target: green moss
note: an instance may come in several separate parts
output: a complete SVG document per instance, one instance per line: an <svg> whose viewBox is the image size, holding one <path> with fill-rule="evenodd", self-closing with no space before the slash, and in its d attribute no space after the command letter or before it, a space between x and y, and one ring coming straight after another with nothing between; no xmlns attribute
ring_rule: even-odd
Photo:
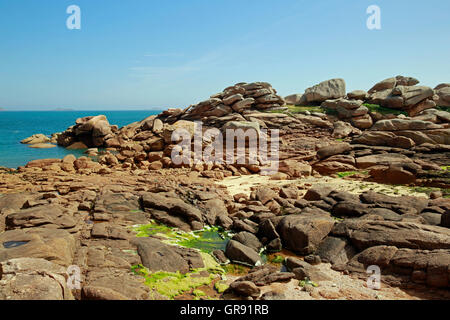
<svg viewBox="0 0 450 320"><path fill-rule="evenodd" d="M299 286L304 287L308 285L315 287L318 287L318 284L310 280L309 278L305 278L304 280L300 280L299 282Z"/></svg>
<svg viewBox="0 0 450 320"><path fill-rule="evenodd" d="M304 113L305 111L314 112L325 113L326 110L323 108L319 106L301 106L287 105L289 112L294 113Z"/></svg>
<svg viewBox="0 0 450 320"><path fill-rule="evenodd" d="M371 104L366 104L368 103L362 105L366 106L369 110L371 112L376 112L382 114L389 114L398 115L403 114L407 116L408 114L407 112L380 106L381 105Z"/></svg>
<svg viewBox="0 0 450 320"><path fill-rule="evenodd" d="M280 264L284 262L285 258L284 257L280 255L277 255L275 256L269 260L272 263L276 263Z"/></svg>
<svg viewBox="0 0 450 320"><path fill-rule="evenodd" d="M213 280L223 276L226 272L209 252L218 249L224 249L229 238L229 234L217 228L206 228L200 231L187 233L176 230L153 221L150 224L137 226L133 230L137 232L139 237L145 237L157 235L164 238L163 242L172 245L198 249L204 263L204 267L193 270L185 274L161 271L159 272L151 272L142 265L132 266L133 272L145 278L145 282L150 288L171 299L188 291L194 290L198 287L211 284Z"/></svg>
<svg viewBox="0 0 450 320"><path fill-rule="evenodd" d="M228 235L224 235L224 233L220 231L216 228L209 228L211 229L194 232L194 236L188 239L184 240L178 242L178 245L185 247L198 249L204 252L210 253L214 251L219 249L224 251L229 240Z"/></svg>
<svg viewBox="0 0 450 320"><path fill-rule="evenodd" d="M192 294L197 297L201 297L206 296L206 295L207 294L202 291L198 289L194 289L196 290L193 290Z"/></svg>
<svg viewBox="0 0 450 320"><path fill-rule="evenodd" d="M134 228L132 229L137 232L138 232L137 237L146 237L154 235L160 235L172 238L176 238L176 233L169 227L162 224L159 224L155 222L153 222L147 225L141 225Z"/></svg>
<svg viewBox="0 0 450 320"><path fill-rule="evenodd" d="M243 275L247 274L250 268L242 265L234 264L229 264L225 266L224 265L225 272L228 274L239 275Z"/></svg>
<svg viewBox="0 0 450 320"><path fill-rule="evenodd" d="M443 111L450 112L450 107L443 107L439 106L435 108L441 111Z"/></svg>
<svg viewBox="0 0 450 320"><path fill-rule="evenodd" d="M426 187L417 186L413 187L409 187L409 189L411 192L422 193L429 195L433 192L436 192L440 191L443 193L444 197L448 197L450 194L448 194L448 189L438 188L430 187Z"/></svg>
<svg viewBox="0 0 450 320"><path fill-rule="evenodd" d="M156 272L150 272L148 269L141 265L132 266L132 271L136 274L144 277L146 285L152 289L157 291L158 293L171 299L184 293L193 290L195 291L198 287L211 284L213 280L222 276L225 272L209 254L201 253L205 266L204 268L196 269L186 274L162 271ZM208 275L204 275L204 271L208 271Z"/></svg>
<svg viewBox="0 0 450 320"><path fill-rule="evenodd" d="M214 286L216 290L218 293L222 293L226 291L227 290L229 286L224 282L223 281L219 281L217 282L216 282Z"/></svg>
<svg viewBox="0 0 450 320"><path fill-rule="evenodd" d="M206 253L210 253L216 250L225 250L227 244L230 238L230 234L219 227L207 227L200 231L186 232L177 231L167 226L153 221L153 222L147 225L141 225L132 229L137 232L137 237L145 237L157 235L164 237L166 243L180 246L188 248L194 248Z"/></svg>
<svg viewBox="0 0 450 320"><path fill-rule="evenodd" d="M358 174L363 174L365 175L369 173L366 171L349 171L347 172L339 172L337 173L338 177L343 178L348 176L352 176Z"/></svg>

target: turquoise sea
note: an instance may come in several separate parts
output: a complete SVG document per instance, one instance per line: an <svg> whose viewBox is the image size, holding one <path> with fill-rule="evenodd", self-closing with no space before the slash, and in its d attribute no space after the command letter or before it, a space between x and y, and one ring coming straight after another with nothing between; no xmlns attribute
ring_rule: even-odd
<svg viewBox="0 0 450 320"><path fill-rule="evenodd" d="M50 135L53 133L60 132L75 124L76 119L82 117L102 114L107 116L110 124L122 127L133 122L140 121L151 115L158 114L162 111L145 110L147 111L26 111L15 112L11 111L0 111L0 166L12 168L16 168L24 165L31 160L37 159L54 158L61 158L68 154L74 154L79 157L83 154L83 150L66 150L61 147L46 149L34 149L20 143L20 141L34 134L40 133Z"/></svg>

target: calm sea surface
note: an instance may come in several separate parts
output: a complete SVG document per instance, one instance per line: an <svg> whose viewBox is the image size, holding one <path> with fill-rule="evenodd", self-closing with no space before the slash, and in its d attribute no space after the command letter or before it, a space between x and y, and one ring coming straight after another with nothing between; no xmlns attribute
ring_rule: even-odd
<svg viewBox="0 0 450 320"><path fill-rule="evenodd" d="M83 151L77 150L66 150L61 147L46 149L34 149L20 143L20 141L34 134L40 133L50 135L53 133L60 132L75 124L76 119L82 117L102 114L107 116L110 124L121 127L134 122L142 120L151 115L160 113L160 111L145 111L42 111L18 112L0 111L0 166L12 168L16 168L24 165L31 160L37 159L54 158L61 158L68 154L82 155Z"/></svg>

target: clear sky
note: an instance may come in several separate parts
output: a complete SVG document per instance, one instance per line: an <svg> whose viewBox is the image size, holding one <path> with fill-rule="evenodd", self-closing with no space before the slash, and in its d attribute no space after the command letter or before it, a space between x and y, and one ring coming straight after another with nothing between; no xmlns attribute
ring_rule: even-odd
<svg viewBox="0 0 450 320"><path fill-rule="evenodd" d="M159 0L0 0L0 107L11 109L38 108L108 109L184 107L203 100L230 85L240 82L269 81L283 96L294 93L302 93L304 89L326 79L341 77L346 80L348 92L355 89L368 89L376 82L399 74L416 77L425 85L433 87L442 82L450 82L450 0L340 0ZM381 30L367 30L367 6L377 4L381 9ZM67 30L67 7L74 4L81 8L81 30Z"/></svg>

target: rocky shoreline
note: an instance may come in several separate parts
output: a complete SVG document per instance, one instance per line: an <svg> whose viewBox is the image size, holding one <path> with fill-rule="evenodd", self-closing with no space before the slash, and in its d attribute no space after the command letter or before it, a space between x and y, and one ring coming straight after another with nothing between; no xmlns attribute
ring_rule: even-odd
<svg viewBox="0 0 450 320"><path fill-rule="evenodd" d="M34 160L16 169L0 168L0 299L104 300L195 299L450 299L450 212L449 185L450 142L449 83L433 88L418 85L418 79L398 76L377 83L368 91L346 92L344 79L333 79L283 99L270 84L263 82L235 84L199 103L182 109L171 109L121 128L110 124L104 115L76 119L74 126L48 137L38 134L21 142L30 145L55 144L70 149L86 149L86 156ZM234 164L195 163L194 153L182 151L188 163L177 164L172 155L179 141L173 140L173 132L183 128L189 135L189 145L195 146L194 137L200 121L202 133L211 128L223 133L228 129L254 130L263 137L269 129L279 130L279 166L275 175L261 176L266 160L258 158L256 163ZM368 269L372 265L381 269L382 289L367 289ZM68 284L73 277L66 269L76 266L80 272L80 287L72 288ZM204 139L199 147L202 151L213 145L214 139ZM336 181L346 182L349 188L337 187ZM253 184L247 178L264 179Z"/></svg>

